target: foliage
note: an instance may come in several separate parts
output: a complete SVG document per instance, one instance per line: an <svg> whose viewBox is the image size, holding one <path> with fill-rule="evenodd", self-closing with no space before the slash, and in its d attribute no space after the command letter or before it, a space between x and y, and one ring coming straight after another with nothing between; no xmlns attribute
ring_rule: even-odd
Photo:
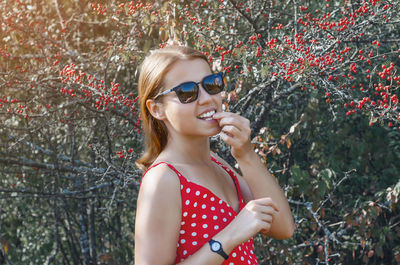
<svg viewBox="0 0 400 265"><path fill-rule="evenodd" d="M278 1L190 1L182 0L113 2L7 0L0 3L0 120L2 125L0 129L0 264L133 264L135 200L141 175L132 162L141 154L143 138L137 107L136 87L140 63L150 49L166 45L166 40L177 41L203 51L208 57L213 68L226 70L230 83L224 104L229 111L239 112L251 120L254 147L284 188L289 198L296 221L296 234L287 242L257 237L257 254L262 264L395 264L400 261L399 235L400 149L399 75L398 70L400 49L398 38L400 5L395 1L374 0ZM228 147L215 139L212 146L233 164Z"/></svg>

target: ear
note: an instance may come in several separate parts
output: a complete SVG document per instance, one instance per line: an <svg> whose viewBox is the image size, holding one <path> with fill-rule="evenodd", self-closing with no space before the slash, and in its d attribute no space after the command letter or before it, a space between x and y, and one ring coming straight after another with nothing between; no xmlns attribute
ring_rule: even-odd
<svg viewBox="0 0 400 265"><path fill-rule="evenodd" d="M152 99L147 99L146 102L146 106L151 115L155 118L159 120L163 120L165 119L165 115L163 107L163 104Z"/></svg>

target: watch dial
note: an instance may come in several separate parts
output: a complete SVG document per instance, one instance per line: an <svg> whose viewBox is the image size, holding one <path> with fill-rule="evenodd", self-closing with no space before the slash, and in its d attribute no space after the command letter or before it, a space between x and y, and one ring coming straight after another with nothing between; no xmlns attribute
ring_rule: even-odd
<svg viewBox="0 0 400 265"><path fill-rule="evenodd" d="M220 248L219 244L216 242L215 241L212 245L212 249L215 251L218 251Z"/></svg>

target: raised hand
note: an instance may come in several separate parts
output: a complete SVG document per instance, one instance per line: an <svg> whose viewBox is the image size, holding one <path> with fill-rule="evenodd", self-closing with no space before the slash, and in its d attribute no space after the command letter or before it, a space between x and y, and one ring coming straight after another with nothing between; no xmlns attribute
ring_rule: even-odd
<svg viewBox="0 0 400 265"><path fill-rule="evenodd" d="M239 213L235 219L229 224L227 228L231 231L235 241L239 244L247 240L252 237L259 232L266 233L270 230L273 221L275 216L279 211L278 207L273 200L269 197L263 197L265 198L256 199L249 202L246 205Z"/></svg>
<svg viewBox="0 0 400 265"><path fill-rule="evenodd" d="M250 125L250 121L247 119L237 114L229 112L218 112L213 115L213 119L217 119L221 128L220 136L222 140L231 146L231 153L234 158L238 159L244 156L249 152L254 152L251 146L250 137L251 132Z"/></svg>

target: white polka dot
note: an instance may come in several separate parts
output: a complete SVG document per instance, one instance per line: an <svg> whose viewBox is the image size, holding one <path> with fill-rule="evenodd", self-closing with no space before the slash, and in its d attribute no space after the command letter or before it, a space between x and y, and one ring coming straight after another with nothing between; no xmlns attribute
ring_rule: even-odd
<svg viewBox="0 0 400 265"><path fill-rule="evenodd" d="M185 217L189 214L186 212L184 212L183 215Z"/></svg>
<svg viewBox="0 0 400 265"><path fill-rule="evenodd" d="M211 207L211 210L214 211L215 211L215 207Z"/></svg>
<svg viewBox="0 0 400 265"><path fill-rule="evenodd" d="M250 253L253 254L254 253L253 250L250 250Z"/></svg>
<svg viewBox="0 0 400 265"><path fill-rule="evenodd" d="M207 194L205 194L204 193L203 198L206 198L207 196Z"/></svg>
<svg viewBox="0 0 400 265"><path fill-rule="evenodd" d="M227 222L227 219L225 218L223 218L223 222Z"/></svg>
<svg viewBox="0 0 400 265"><path fill-rule="evenodd" d="M180 230L180 234L184 234L186 232L184 230Z"/></svg>
<svg viewBox="0 0 400 265"><path fill-rule="evenodd" d="M191 226L194 227L196 226L196 223L192 223Z"/></svg>
<svg viewBox="0 0 400 265"><path fill-rule="evenodd" d="M232 262L230 262L229 265L234 265L234 263Z"/></svg>
<svg viewBox="0 0 400 265"><path fill-rule="evenodd" d="M240 261L244 261L244 257L242 255L240 259L242 260Z"/></svg>
<svg viewBox="0 0 400 265"><path fill-rule="evenodd" d="M231 212L227 213L230 215L228 216L232 216Z"/></svg>
<svg viewBox="0 0 400 265"><path fill-rule="evenodd" d="M224 209L219 210L222 212L220 213L224 213L225 212Z"/></svg>
<svg viewBox="0 0 400 265"><path fill-rule="evenodd" d="M198 196L200 195L200 191L196 191L195 195L196 193L196 196Z"/></svg>
<svg viewBox="0 0 400 265"><path fill-rule="evenodd" d="M205 219L208 217L204 214L203 216L202 214L202 218Z"/></svg>
<svg viewBox="0 0 400 265"><path fill-rule="evenodd" d="M195 218L196 216L196 214L194 214L193 213L192 218Z"/></svg>
<svg viewBox="0 0 400 265"><path fill-rule="evenodd" d="M219 204L222 204L223 201L221 200L220 199Z"/></svg>
<svg viewBox="0 0 400 265"><path fill-rule="evenodd" d="M185 223L185 221L182 221L181 224L182 227Z"/></svg>
<svg viewBox="0 0 400 265"><path fill-rule="evenodd" d="M202 206L202 209L205 209L206 207L206 205L204 203Z"/></svg>
<svg viewBox="0 0 400 265"><path fill-rule="evenodd" d="M183 253L183 255L186 255L187 254L187 250L184 250Z"/></svg>
<svg viewBox="0 0 400 265"><path fill-rule="evenodd" d="M203 228L207 228L209 226L207 224L203 224Z"/></svg>
<svg viewBox="0 0 400 265"><path fill-rule="evenodd" d="M211 201L215 201L215 198L213 197L210 198Z"/></svg>
<svg viewBox="0 0 400 265"><path fill-rule="evenodd" d="M181 190L183 190L183 185L180 186Z"/></svg>
<svg viewBox="0 0 400 265"><path fill-rule="evenodd" d="M216 224L214 227L215 230L218 230L219 228L218 224L217 226Z"/></svg>
<svg viewBox="0 0 400 265"><path fill-rule="evenodd" d="M198 242L194 241L193 240L192 245L196 246L194 245L197 245L197 243Z"/></svg>
<svg viewBox="0 0 400 265"><path fill-rule="evenodd" d="M196 236L197 234L198 233L194 232L193 231L192 236Z"/></svg>
<svg viewBox="0 0 400 265"><path fill-rule="evenodd" d="M241 246L238 247L239 251L241 251Z"/></svg>
<svg viewBox="0 0 400 265"><path fill-rule="evenodd" d="M190 204L190 201L188 200L186 200L185 204L188 205Z"/></svg>
<svg viewBox="0 0 400 265"><path fill-rule="evenodd" d="M213 216L213 220L217 220L218 217L217 216Z"/></svg>
<svg viewBox="0 0 400 265"><path fill-rule="evenodd" d="M251 264L250 260L248 260L248 264Z"/></svg>
<svg viewBox="0 0 400 265"><path fill-rule="evenodd" d="M196 202L192 205L195 207L197 207L197 202Z"/></svg>
<svg viewBox="0 0 400 265"><path fill-rule="evenodd" d="M187 188L186 191L186 193L190 193L190 188Z"/></svg>
<svg viewBox="0 0 400 265"><path fill-rule="evenodd" d="M185 239L181 239L180 243L181 241L181 244L184 244L186 242Z"/></svg>
<svg viewBox="0 0 400 265"><path fill-rule="evenodd" d="M232 257L236 257L237 255L234 251L232 254Z"/></svg>
<svg viewBox="0 0 400 265"><path fill-rule="evenodd" d="M203 236L204 238L208 238L208 234L204 234Z"/></svg>

